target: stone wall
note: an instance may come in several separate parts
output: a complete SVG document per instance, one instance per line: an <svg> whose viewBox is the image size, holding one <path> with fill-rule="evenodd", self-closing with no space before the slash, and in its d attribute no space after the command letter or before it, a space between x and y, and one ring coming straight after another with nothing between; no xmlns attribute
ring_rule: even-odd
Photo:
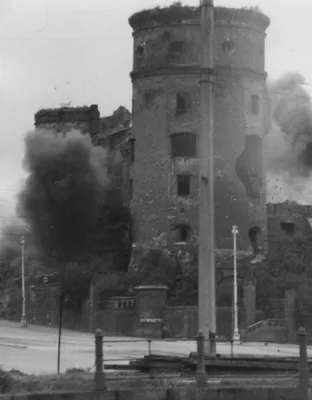
<svg viewBox="0 0 312 400"><path fill-rule="evenodd" d="M36 128L54 129L60 131L78 130L84 133L89 133L93 137L99 135L100 123L100 115L97 105L92 105L89 107L65 107L53 109L43 109L38 111L35 115L35 124Z"/></svg>
<svg viewBox="0 0 312 400"><path fill-rule="evenodd" d="M164 325L167 327L172 338L182 338L195 339L198 329L197 306L192 307L190 306L184 307L176 306L164 307L163 313ZM134 325L136 320L135 315L135 311L130 309L119 310L113 309L108 309L106 310L98 310L95 314L96 328L99 328L103 330L104 334L112 335L133 336L134 332ZM232 308L228 307L217 307L217 334L225 338L230 338L232 333ZM240 313L240 320L244 319L244 314L242 310Z"/></svg>
<svg viewBox="0 0 312 400"><path fill-rule="evenodd" d="M133 336L134 332L135 312L133 309L123 309L119 310L113 309L108 309L104 310L100 310L95 312L95 327L103 330L104 334L109 335Z"/></svg>
<svg viewBox="0 0 312 400"><path fill-rule="evenodd" d="M182 307L176 306L171 306L164 309L163 315L165 323L169 330L172 337L179 338L188 338L192 339L196 337L198 326L197 306ZM217 335L227 338L231 337L233 330L233 313L231 307L217 307ZM239 310L239 323L241 326L244 318L244 310Z"/></svg>

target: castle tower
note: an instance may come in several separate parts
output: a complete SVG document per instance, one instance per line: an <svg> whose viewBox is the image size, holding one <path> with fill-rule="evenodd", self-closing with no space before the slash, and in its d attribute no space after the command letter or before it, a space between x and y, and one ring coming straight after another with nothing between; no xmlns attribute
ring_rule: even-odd
<svg viewBox="0 0 312 400"><path fill-rule="evenodd" d="M198 8L174 5L167 8L142 11L133 15L129 20L134 32L134 58L131 76L133 84L133 107L132 134L135 140L132 208L135 217L136 241L147 241L152 237L164 233L172 234L178 242L188 240L198 232L198 142L200 114L200 13ZM240 231L238 247L244 250L261 238L263 246L266 240L266 197L263 160L262 139L267 130L268 112L265 65L265 32L269 24L269 18L255 10L220 8L215 9L215 146L215 231L217 248L232 248L231 226L238 225Z"/></svg>

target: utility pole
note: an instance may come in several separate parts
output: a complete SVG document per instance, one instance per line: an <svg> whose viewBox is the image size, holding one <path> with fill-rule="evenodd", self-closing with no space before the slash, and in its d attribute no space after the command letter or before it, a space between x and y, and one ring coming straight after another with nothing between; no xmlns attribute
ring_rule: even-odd
<svg viewBox="0 0 312 400"><path fill-rule="evenodd" d="M199 282L198 327L203 333L205 338L205 353L211 356L215 356L215 346L209 342L209 334L216 334L215 262L214 207L214 17L213 0L200 0L201 18L201 66L200 89L200 129L199 152L199 274Z"/></svg>
<svg viewBox="0 0 312 400"><path fill-rule="evenodd" d="M22 314L20 324L21 322L21 327L27 327L26 310L26 300L25 281L25 272L24 257L25 259L24 252L25 243L25 239L24 235L21 239L21 270L22 290Z"/></svg>
<svg viewBox="0 0 312 400"><path fill-rule="evenodd" d="M239 343L240 341L240 336L238 328L238 319L237 290L237 236L239 232L238 228L235 224L232 228L233 242L233 270L234 268L233 275L233 318L234 322L233 335L233 342L235 343Z"/></svg>

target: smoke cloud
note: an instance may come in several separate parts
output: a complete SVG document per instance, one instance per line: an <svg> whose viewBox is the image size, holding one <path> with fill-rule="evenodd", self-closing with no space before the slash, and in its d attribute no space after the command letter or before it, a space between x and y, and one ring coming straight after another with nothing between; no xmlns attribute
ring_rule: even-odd
<svg viewBox="0 0 312 400"><path fill-rule="evenodd" d="M18 204L19 215L29 224L31 233L39 249L49 258L58 260L75 259L78 255L88 251L88 234L99 222L108 184L106 151L101 147L94 147L89 135L83 135L77 131L73 131L66 133L52 133L48 130L37 130L28 134L25 141L26 152L24 162L24 168L29 174L24 187L20 194Z"/></svg>
<svg viewBox="0 0 312 400"><path fill-rule="evenodd" d="M269 202L282 202L288 200L308 204L312 203L312 186L311 182L312 166L312 107L309 95L303 86L304 80L300 74L289 74L280 79L275 82L269 84L269 90L271 102L272 120L272 129L265 139L265 148L266 166L268 174L268 179L267 186Z"/></svg>
<svg viewBox="0 0 312 400"><path fill-rule="evenodd" d="M28 229L29 233L27 237L28 247L34 248L47 265L65 261L74 261L92 251L90 240L90 234L98 230L102 222L105 203L110 182L108 176L107 163L108 159L105 148L93 146L90 135L83 135L78 131L72 131L65 134L53 132L49 130L36 130L27 134L25 141L25 148L24 167L28 176L18 196L17 214L23 222L20 228L19 233ZM9 237L8 232L9 228L3 233L3 237Z"/></svg>

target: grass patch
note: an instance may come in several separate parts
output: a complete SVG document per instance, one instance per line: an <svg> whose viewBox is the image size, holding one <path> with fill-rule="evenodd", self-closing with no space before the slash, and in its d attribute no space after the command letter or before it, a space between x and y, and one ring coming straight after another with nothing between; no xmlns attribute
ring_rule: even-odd
<svg viewBox="0 0 312 400"><path fill-rule="evenodd" d="M0 393L22 394L35 393L65 392L90 391L94 389L93 373L74 369L68 370L65 374L55 375L45 375L41 376L29 375L24 375L17 371L5 372L0 370ZM150 379L147 375L131 373L106 373L106 384L108 390L128 389L141 389L155 391L169 388L181 390L195 390L196 384L194 377L182 377L178 374L169 376L163 375ZM247 387L266 387L295 387L298 382L294 377L253 379L252 377L246 377L246 379L226 379L209 376L213 381L209 383L209 387L213 388L228 387L238 388Z"/></svg>

